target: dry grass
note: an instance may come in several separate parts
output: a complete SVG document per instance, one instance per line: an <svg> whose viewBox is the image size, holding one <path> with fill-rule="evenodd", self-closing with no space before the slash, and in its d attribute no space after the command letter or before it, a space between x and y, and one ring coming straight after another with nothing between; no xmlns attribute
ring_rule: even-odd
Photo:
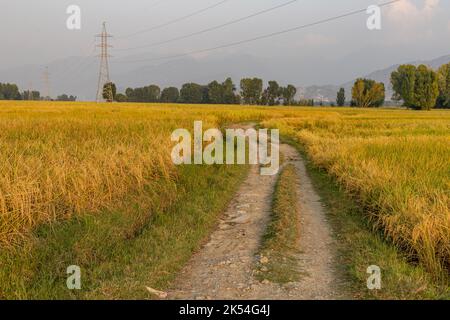
<svg viewBox="0 0 450 320"><path fill-rule="evenodd" d="M0 102L0 247L19 246L37 226L67 219L75 215L98 212L104 209L114 209L126 195L150 189L156 194L152 208L161 207L173 201L177 184L178 170L170 162L170 134L176 128L192 128L194 120L203 120L205 127L220 126L225 123L252 121L263 121L264 126L281 129L282 133L304 144L316 165L326 168L351 193L357 196L369 213L374 225L383 231L387 237L407 251L412 259L420 261L434 274L442 274L450 262L450 113L444 111L418 112L399 110L372 110L329 108L278 108L227 106L149 105L142 104L102 105L81 103L11 102Z"/></svg>
<svg viewBox="0 0 450 320"><path fill-rule="evenodd" d="M412 260L420 261L431 273L438 277L448 272L450 260L450 113L446 112L372 111L344 109L336 112L311 112L295 118L265 121L264 125L271 127L279 127L286 134L292 136L305 145L308 153L316 165L320 166L336 177L345 190L355 195L366 209L374 226L384 232L385 236L407 251Z"/></svg>
<svg viewBox="0 0 450 320"><path fill-rule="evenodd" d="M192 129L194 120L203 120L203 128L220 127L223 123L259 119L263 111L257 108L245 115L239 107L219 106L215 107L195 106L134 104L126 105L100 105L93 103L64 103L0 101L0 246L4 248L20 246L37 226L67 219L75 215L90 214L118 207L123 198L130 194L137 193L145 189L152 189L161 198L155 200L153 209L168 205L176 197L171 186L176 185L177 169L173 164L170 157L172 145L170 139L173 130L179 128Z"/></svg>
<svg viewBox="0 0 450 320"><path fill-rule="evenodd" d="M0 161L2 165L0 176L0 244L6 246L16 244L22 240L31 229L43 223L49 223L87 212L97 212L102 209L108 208L132 191L144 188L161 179L175 179L176 173L168 156L165 133L170 130L170 124L162 123L157 119L146 118L142 110L135 110L116 112L98 107L77 107L76 109L63 107L45 107L20 109L1 106ZM128 116L135 115L131 120Z"/></svg>

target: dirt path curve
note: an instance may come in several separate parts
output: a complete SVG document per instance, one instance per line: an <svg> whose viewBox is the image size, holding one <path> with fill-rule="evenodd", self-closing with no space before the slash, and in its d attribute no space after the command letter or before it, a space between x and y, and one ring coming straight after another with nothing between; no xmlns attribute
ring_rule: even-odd
<svg viewBox="0 0 450 320"><path fill-rule="evenodd" d="M260 282L253 275L257 258L256 253L270 217L271 203L276 176L260 176L258 166L253 167L223 216L217 229L212 235L208 243L195 255L184 269L168 294L168 299L194 299L198 300L209 299L253 299L257 300L276 299L336 299L341 298L336 289L337 278L333 263L332 237L319 197L314 190L305 168L303 161L293 147L283 144L280 148L285 157L285 163L292 163L297 167L299 178L299 202L301 217L301 227L299 263L302 276L299 282L280 285L266 281Z"/></svg>

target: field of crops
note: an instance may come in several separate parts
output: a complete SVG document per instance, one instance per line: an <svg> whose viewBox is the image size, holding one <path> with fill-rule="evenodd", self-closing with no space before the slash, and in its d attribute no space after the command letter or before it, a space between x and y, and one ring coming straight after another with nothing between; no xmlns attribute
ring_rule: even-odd
<svg viewBox="0 0 450 320"><path fill-rule="evenodd" d="M76 215L113 207L125 195L148 188L156 191L158 204L170 203L170 199L174 194L173 190L164 190L163 186L169 186L176 180L177 172L171 160L171 132L178 128L192 128L194 120L203 120L204 128L221 126L219 122L252 118L254 114L236 115L235 109L219 111L201 107L159 106L143 107L138 105L128 106L98 106L94 104L57 104L0 102L0 161L2 165L0 175L0 244L5 247L20 243L33 228L43 223L49 223ZM254 117L261 117L258 112Z"/></svg>
<svg viewBox="0 0 450 320"><path fill-rule="evenodd" d="M356 197L365 208L374 226L384 232L385 236L407 251L412 259L419 261L436 276L449 267L450 259L450 112L430 112L426 113L405 111L352 110L313 112L302 110L293 118L276 119L263 122L264 126L280 128L283 133L300 141L316 165L324 168L337 179L345 189Z"/></svg>
<svg viewBox="0 0 450 320"><path fill-rule="evenodd" d="M347 192L355 196L365 209L373 226L383 232L386 237L408 253L411 259L421 263L433 274L437 275L448 272L450 259L450 112L441 111L421 112L401 110L371 110L335 108L278 108L231 106L150 105L130 104L98 105L88 103L0 102L0 250L16 250L31 241L33 232L39 227L102 211L117 209L130 194L151 193L147 211L163 210L176 200L178 191L179 168L171 164L171 132L178 128L192 129L194 120L203 120L205 127L221 127L225 124L260 120L263 126L280 129L282 134L303 144L308 154L316 165L324 168L337 179Z"/></svg>

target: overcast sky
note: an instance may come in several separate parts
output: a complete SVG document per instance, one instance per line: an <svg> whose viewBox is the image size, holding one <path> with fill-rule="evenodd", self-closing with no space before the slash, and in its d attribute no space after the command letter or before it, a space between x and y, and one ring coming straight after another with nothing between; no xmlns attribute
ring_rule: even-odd
<svg viewBox="0 0 450 320"><path fill-rule="evenodd" d="M91 55L94 44L94 34L99 33L102 21L107 21L109 32L115 36L111 43L116 50L143 45L179 36L230 21L289 1L285 0L231 0L213 9L170 26L124 39L123 36L173 20L219 2L221 0L68 0L0 0L0 14L1 50L0 69L29 64L44 65L52 61L73 56ZM293 64L305 66L305 72L321 71L320 66L325 60L331 70L334 64L351 69L358 68L363 72L376 70L396 63L422 59L430 59L450 53L450 0L403 0L398 3L382 9L382 31L369 31L366 27L367 14L361 14L336 21L271 38L231 48L201 54L195 57L243 54L280 61L280 68L289 68ZM178 54L225 44L313 22L377 4L376 0L299 0L293 4L266 14L219 30L151 49L121 52L113 50L112 69L115 61L130 59L129 55L135 54L140 57L154 57ZM80 6L82 11L82 27L78 32L66 29L67 7L73 4ZM348 80L330 70L326 75L330 79L322 83L330 83ZM313 83L318 78L311 76Z"/></svg>

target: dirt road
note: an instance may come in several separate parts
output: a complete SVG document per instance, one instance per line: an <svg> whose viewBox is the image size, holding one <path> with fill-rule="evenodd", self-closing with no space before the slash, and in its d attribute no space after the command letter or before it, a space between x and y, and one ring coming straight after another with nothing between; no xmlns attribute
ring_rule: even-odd
<svg viewBox="0 0 450 320"><path fill-rule="evenodd" d="M333 241L330 228L326 219L321 202L306 172L304 162L293 147L283 144L280 148L285 157L285 164L290 163L294 164L298 171L299 180L298 187L301 226L299 244L300 254L298 255L301 277L301 281L284 285L257 280L254 276L255 267L257 260L256 253L270 217L271 204L276 176L260 176L258 166L253 167L250 173L226 211L217 229L212 235L208 243L195 255L184 269L168 294L168 299L253 299L257 300L276 299L337 299L341 298L337 288L340 280L333 263L334 258Z"/></svg>

